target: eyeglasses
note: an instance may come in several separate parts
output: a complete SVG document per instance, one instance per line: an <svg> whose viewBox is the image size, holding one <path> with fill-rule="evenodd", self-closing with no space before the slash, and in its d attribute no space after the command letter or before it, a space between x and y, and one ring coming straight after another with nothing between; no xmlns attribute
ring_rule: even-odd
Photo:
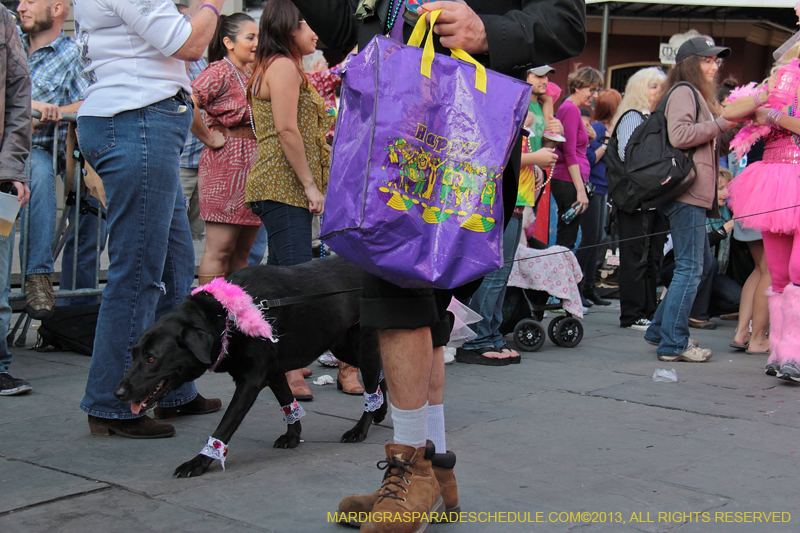
<svg viewBox="0 0 800 533"><path fill-rule="evenodd" d="M716 64L717 67L721 67L723 64L723 59L713 59L709 57L704 57L703 59L702 57L702 62L708 65L712 64L712 63Z"/></svg>
<svg viewBox="0 0 800 533"><path fill-rule="evenodd" d="M586 89L592 94L599 94L600 90L601 89L596 88L584 87Z"/></svg>

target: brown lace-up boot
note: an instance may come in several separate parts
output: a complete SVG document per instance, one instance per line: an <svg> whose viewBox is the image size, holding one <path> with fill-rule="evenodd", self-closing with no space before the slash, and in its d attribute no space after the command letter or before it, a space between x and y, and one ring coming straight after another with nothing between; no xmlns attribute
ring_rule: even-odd
<svg viewBox="0 0 800 533"><path fill-rule="evenodd" d="M453 470L456 462L456 456L454 452L449 451L443 454L435 454L431 460L432 469L439 485L446 515L439 515L439 522L458 522L461 509L459 502L457 485ZM359 527L360 519L364 519L373 508L380 494L380 490L373 493L347 496L340 501L339 508L339 513L346 513L348 518L346 522L349 526Z"/></svg>
<svg viewBox="0 0 800 533"><path fill-rule="evenodd" d="M378 463L378 469L386 470L376 503L372 509L367 521L362 523L360 529L361 533L422 533L427 528L429 513L441 513L444 509L438 483L433 473L431 462L435 449L432 442L428 441L426 446L418 448L390 443L385 446L387 459ZM408 521L406 513L417 513L411 515L414 520Z"/></svg>
<svg viewBox="0 0 800 533"><path fill-rule="evenodd" d="M24 310L30 317L39 320L52 317L57 299L54 293L52 283L51 276L48 272L47 273L31 274L26 275L26 284L25 289L26 303Z"/></svg>

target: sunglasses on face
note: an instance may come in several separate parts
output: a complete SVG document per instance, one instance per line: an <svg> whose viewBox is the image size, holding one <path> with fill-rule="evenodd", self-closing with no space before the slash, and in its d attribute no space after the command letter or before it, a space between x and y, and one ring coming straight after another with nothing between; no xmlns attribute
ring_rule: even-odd
<svg viewBox="0 0 800 533"><path fill-rule="evenodd" d="M710 57L706 57L702 59L702 62L708 65L713 64L711 63L716 64L717 67L721 67L723 63L723 60L718 58L719 59L708 58Z"/></svg>

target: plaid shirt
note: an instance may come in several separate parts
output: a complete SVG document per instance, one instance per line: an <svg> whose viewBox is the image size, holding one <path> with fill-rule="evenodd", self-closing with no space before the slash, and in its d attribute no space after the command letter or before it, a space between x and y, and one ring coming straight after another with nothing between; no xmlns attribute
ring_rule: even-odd
<svg viewBox="0 0 800 533"><path fill-rule="evenodd" d="M190 132L187 137L180 159L180 168L198 168L202 150L205 145L200 141ZM208 65L205 59L201 58L200 60L189 64L189 75L190 81L193 81Z"/></svg>
<svg viewBox="0 0 800 533"><path fill-rule="evenodd" d="M84 91L90 84L82 75L83 68L76 42L62 32L53 42L38 49L28 56L27 61L32 83L32 99L60 106L71 104L81 100ZM31 145L52 152L55 125L47 125L33 134ZM65 149L67 125L64 121L59 126L59 143L60 151ZM23 34L22 39L26 52L30 49L28 36Z"/></svg>

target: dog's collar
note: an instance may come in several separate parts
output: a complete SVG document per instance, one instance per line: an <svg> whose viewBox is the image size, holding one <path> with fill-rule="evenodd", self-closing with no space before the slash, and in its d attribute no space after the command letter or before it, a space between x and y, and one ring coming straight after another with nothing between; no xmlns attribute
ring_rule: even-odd
<svg viewBox="0 0 800 533"><path fill-rule="evenodd" d="M267 321L262 313L263 305L254 303L251 296L246 293L241 287L227 281L223 278L216 278L209 283L198 287L192 291L192 295L202 292L206 292L215 298L225 309L227 313L226 327L222 334L220 355L208 371L213 372L228 353L229 335L231 324L239 331L250 337L268 339L273 343L278 342L271 325Z"/></svg>

